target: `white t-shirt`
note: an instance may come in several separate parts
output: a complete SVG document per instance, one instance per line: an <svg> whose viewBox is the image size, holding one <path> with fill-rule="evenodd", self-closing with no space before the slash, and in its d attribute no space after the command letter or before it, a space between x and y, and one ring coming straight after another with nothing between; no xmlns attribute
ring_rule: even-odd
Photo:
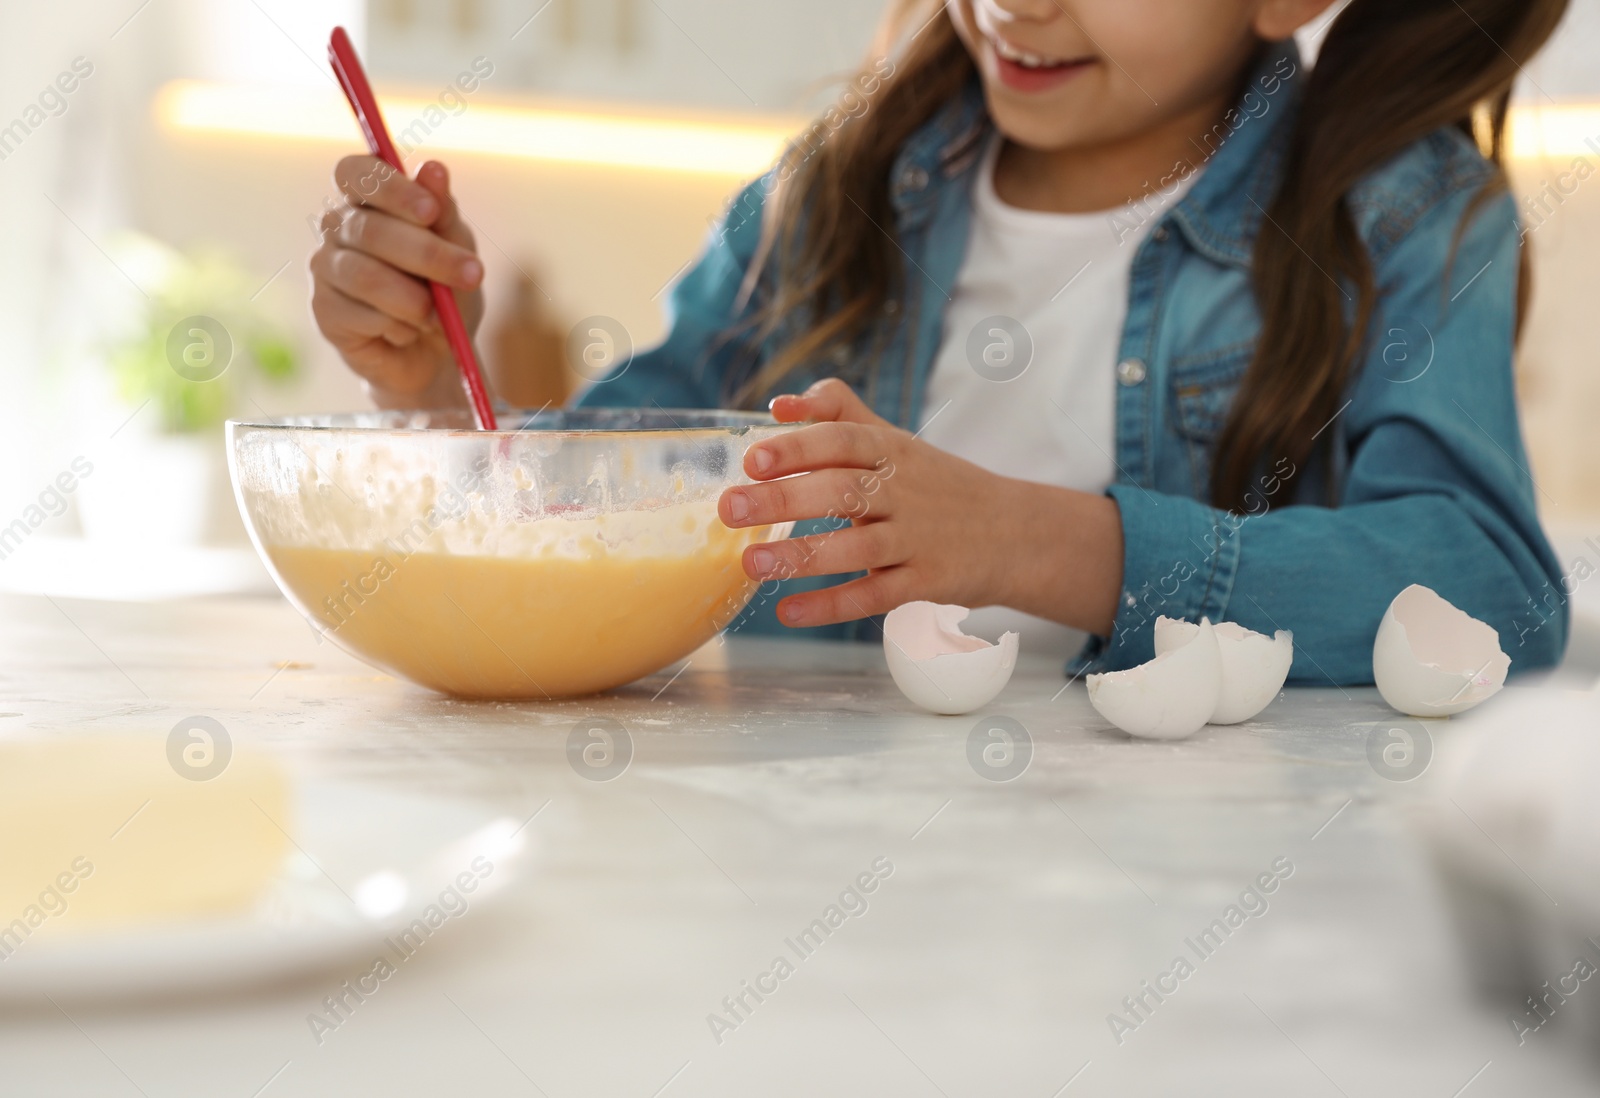
<svg viewBox="0 0 1600 1098"><path fill-rule="evenodd" d="M1118 209L1082 214L1043 213L1005 205L994 189L994 172L1002 140L996 136L987 148L973 188L973 208L965 257L945 312L943 339L929 376L919 438L1003 476L1098 493L1114 482L1116 363L1126 311L1131 267L1136 250L1162 214L1180 200L1197 175L1192 175L1170 195L1154 194ZM1080 631L1006 608L976 610L964 627L991 640L1006 630L1017 630L1028 649L1065 657L1074 654L1085 637Z"/></svg>

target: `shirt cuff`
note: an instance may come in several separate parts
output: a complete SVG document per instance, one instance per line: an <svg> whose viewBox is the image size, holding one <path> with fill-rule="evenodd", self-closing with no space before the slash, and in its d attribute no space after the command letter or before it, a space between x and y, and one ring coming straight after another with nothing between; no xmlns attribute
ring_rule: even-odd
<svg viewBox="0 0 1600 1098"><path fill-rule="evenodd" d="M1123 579L1117 614L1109 637L1092 636L1067 668L1070 675L1123 670L1154 658L1153 627L1158 615L1194 621L1206 616L1214 623L1224 620L1237 571L1245 516L1211 507L1192 499L1150 492L1136 485L1116 484L1106 491L1120 509L1124 543Z"/></svg>

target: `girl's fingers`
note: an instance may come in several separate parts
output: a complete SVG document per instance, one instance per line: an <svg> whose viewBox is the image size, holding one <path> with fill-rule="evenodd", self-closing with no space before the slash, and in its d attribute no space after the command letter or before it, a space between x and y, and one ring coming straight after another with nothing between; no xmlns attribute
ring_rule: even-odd
<svg viewBox="0 0 1600 1098"><path fill-rule="evenodd" d="M336 240L347 248L373 257L406 274L443 283L459 290L469 290L480 284L483 274L482 263L472 251L446 240L435 232L379 210L357 208L344 217L336 232Z"/></svg>
<svg viewBox="0 0 1600 1098"><path fill-rule="evenodd" d="M475 238L449 190L449 173L444 163L429 160L418 169L416 181L440 202L441 211L429 228L448 241L475 253Z"/></svg>
<svg viewBox="0 0 1600 1098"><path fill-rule="evenodd" d="M439 374L435 355L418 343L409 348L396 348L379 339L347 349L343 354L352 371L374 388L397 396L403 402L397 406L406 408L425 407L433 408L450 406L448 396L441 398L430 395L435 392ZM459 403L465 406L464 396Z"/></svg>
<svg viewBox="0 0 1600 1098"><path fill-rule="evenodd" d="M355 373L371 384L389 392L410 394L423 392L438 372L437 353L417 331L325 285L318 285L312 298L312 309L319 326L335 345Z"/></svg>
<svg viewBox="0 0 1600 1098"><path fill-rule="evenodd" d="M312 297L312 310L320 329L341 348L363 340L381 339L392 347L405 347L415 343L419 336L418 330L373 307L355 299L326 283L318 282Z"/></svg>
<svg viewBox="0 0 1600 1098"><path fill-rule="evenodd" d="M841 468L891 470L893 466L890 451L899 441L896 432L879 427L850 422L820 422L764 441L748 448L744 460L745 471L750 478L764 480L824 468Z"/></svg>
<svg viewBox="0 0 1600 1098"><path fill-rule="evenodd" d="M427 324L432 310L432 297L423 284L416 279L362 252L347 248L334 248L318 264L322 283L350 298L414 328L420 329Z"/></svg>
<svg viewBox="0 0 1600 1098"><path fill-rule="evenodd" d="M915 597L912 578L904 567L891 567L841 585L790 596L780 601L776 609L779 620L785 625L799 627L826 625L884 614Z"/></svg>
<svg viewBox="0 0 1600 1098"><path fill-rule="evenodd" d="M719 500L718 511L723 523L732 529L828 517L846 517L858 521L886 516L887 501L883 489L884 480L875 473L841 469L825 469L777 481L731 488L725 491Z"/></svg>
<svg viewBox="0 0 1600 1098"><path fill-rule="evenodd" d="M430 226L441 213L440 201L430 190L372 155L346 156L337 163L334 174L335 183L351 205L357 207L371 207L420 226Z"/></svg>
<svg viewBox="0 0 1600 1098"><path fill-rule="evenodd" d="M778 580L807 576L825 576L887 567L902 563L907 557L895 544L892 524L870 523L850 526L818 534L752 546L745 550L743 563L746 574L757 581Z"/></svg>
<svg viewBox="0 0 1600 1098"><path fill-rule="evenodd" d="M473 236L449 192L449 174L441 163L428 162L414 180L373 156L351 156L339 161L333 178L346 200L320 217L321 242L312 257L313 311L318 327L354 371L368 382L375 400L387 407L417 407L416 400L449 402L462 396L453 386L441 386L442 368L451 361L426 280L436 281L457 291L470 332L481 318L484 268L476 253Z"/></svg>
<svg viewBox="0 0 1600 1098"><path fill-rule="evenodd" d="M771 413L779 422L822 421L839 421L886 426L887 422L877 415L860 399L849 385L837 378L828 378L814 384L804 394L784 395L774 398L770 406Z"/></svg>

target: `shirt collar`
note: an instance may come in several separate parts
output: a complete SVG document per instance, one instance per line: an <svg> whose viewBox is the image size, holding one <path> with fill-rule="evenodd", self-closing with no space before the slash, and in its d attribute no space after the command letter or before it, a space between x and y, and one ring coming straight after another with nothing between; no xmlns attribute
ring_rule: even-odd
<svg viewBox="0 0 1600 1098"><path fill-rule="evenodd" d="M1306 70L1293 39L1267 45L1238 102L1213 129L1202 145L1209 156L1201 179L1169 215L1197 251L1217 261L1244 268L1251 262L1255 239L1278 185ZM1195 167L1201 166L1201 149L1197 149Z"/></svg>
<svg viewBox="0 0 1600 1098"><path fill-rule="evenodd" d="M901 227L912 227L927 220L935 209L939 178L951 179L970 169L981 153L983 136L991 129L980 82L975 75L953 99L938 109L933 116L904 143L893 164L889 181L891 201Z"/></svg>

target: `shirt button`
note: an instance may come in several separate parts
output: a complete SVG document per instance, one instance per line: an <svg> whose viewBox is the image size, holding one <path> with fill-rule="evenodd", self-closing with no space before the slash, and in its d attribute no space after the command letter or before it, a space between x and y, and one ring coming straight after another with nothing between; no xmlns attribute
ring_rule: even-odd
<svg viewBox="0 0 1600 1098"><path fill-rule="evenodd" d="M1138 385L1144 381L1147 375L1147 369L1144 362L1136 358L1130 358L1122 361L1118 364L1116 370L1118 379L1121 384L1129 387Z"/></svg>
<svg viewBox="0 0 1600 1098"><path fill-rule="evenodd" d="M926 170L919 166L911 166L901 173L900 183L901 189L907 191L920 191L926 188L929 182L929 176Z"/></svg>
<svg viewBox="0 0 1600 1098"><path fill-rule="evenodd" d="M1159 242L1163 242L1167 240L1170 234L1168 230L1165 226L1158 226L1152 234L1155 240Z"/></svg>

